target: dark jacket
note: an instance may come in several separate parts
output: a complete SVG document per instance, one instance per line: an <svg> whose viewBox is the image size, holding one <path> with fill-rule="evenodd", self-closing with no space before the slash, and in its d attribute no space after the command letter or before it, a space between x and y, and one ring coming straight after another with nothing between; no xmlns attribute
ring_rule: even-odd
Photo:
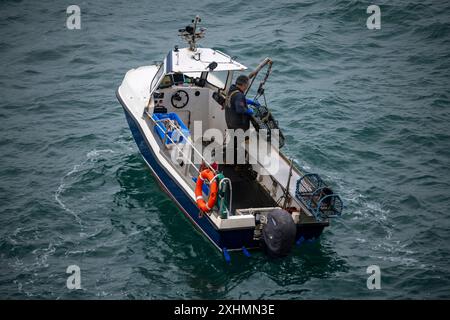
<svg viewBox="0 0 450 320"><path fill-rule="evenodd" d="M228 95L229 98L232 93L231 99L227 99L227 103L228 102L225 108L225 117L228 129L242 129L245 131L249 129L250 119L250 115L246 114L248 109L245 96L243 92L242 92L233 84L230 88ZM234 91L238 91L237 92L233 94Z"/></svg>

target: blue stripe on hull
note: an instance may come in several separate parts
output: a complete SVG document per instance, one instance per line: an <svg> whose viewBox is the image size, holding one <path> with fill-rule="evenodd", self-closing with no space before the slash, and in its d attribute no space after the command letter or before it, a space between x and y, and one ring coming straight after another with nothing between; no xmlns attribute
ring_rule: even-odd
<svg viewBox="0 0 450 320"><path fill-rule="evenodd" d="M199 210L196 204L190 196L184 192L183 188L177 184L168 172L161 166L152 150L147 143L132 115L129 114L124 106L126 118L133 136L140 151L155 176L168 194L172 197L183 212L197 227L201 229L220 251L224 246L228 249L239 249L243 246L250 248L256 246L253 240L253 228L247 229L237 229L225 231L221 231L215 228L207 217L199 218Z"/></svg>

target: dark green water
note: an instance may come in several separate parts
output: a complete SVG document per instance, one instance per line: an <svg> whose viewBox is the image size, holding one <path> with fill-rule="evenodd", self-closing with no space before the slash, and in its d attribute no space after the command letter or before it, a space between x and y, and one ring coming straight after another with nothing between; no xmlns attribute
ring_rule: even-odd
<svg viewBox="0 0 450 320"><path fill-rule="evenodd" d="M450 177L450 80L450 5L444 1L377 1L382 10L381 30L366 29L368 1L229 1L225 2L113 1L0 1L0 181L0 298L79 299L217 298L348 299L450 298ZM202 18L208 35L201 45L223 50L252 68L267 55L274 59L274 71L267 86L268 100L287 137L286 154L296 158L302 168L321 174L342 196L346 204L345 214L324 232L319 242L298 247L291 257L271 262L258 252L249 259L235 253L229 266L216 249L194 229L159 187L139 154L114 93L127 70L161 60L173 44L182 44L176 32L198 13ZM82 290L71 291L66 288L66 268L73 264L80 266ZM81 6L81 30L68 30L65 26L67 5ZM366 267L377 264L381 269L381 290L367 290Z"/></svg>

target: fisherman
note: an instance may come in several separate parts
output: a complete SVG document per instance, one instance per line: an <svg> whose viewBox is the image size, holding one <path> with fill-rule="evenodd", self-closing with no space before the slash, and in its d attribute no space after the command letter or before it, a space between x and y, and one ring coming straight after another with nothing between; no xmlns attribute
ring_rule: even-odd
<svg viewBox="0 0 450 320"><path fill-rule="evenodd" d="M241 129L245 132L249 129L251 117L254 113L253 109L249 108L248 103L259 107L259 104L249 99L246 99L245 94L249 84L249 78L245 75L240 75L236 80L235 84L231 86L226 100L225 117L228 129L236 130ZM234 164L237 164L237 138L234 136ZM245 139L248 140L248 134Z"/></svg>
<svg viewBox="0 0 450 320"><path fill-rule="evenodd" d="M245 92L248 88L249 78L245 75L240 75L236 80L235 84L231 85L230 89L228 93L227 101L227 105L225 109L225 117L228 129L235 129L233 130L242 129L245 131L249 129L250 117L253 113L252 109L248 107L245 96Z"/></svg>

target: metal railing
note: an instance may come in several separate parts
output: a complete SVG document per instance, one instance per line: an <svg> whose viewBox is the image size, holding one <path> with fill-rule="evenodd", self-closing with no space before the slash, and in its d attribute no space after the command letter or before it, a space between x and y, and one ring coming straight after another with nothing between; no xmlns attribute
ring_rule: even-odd
<svg viewBox="0 0 450 320"><path fill-rule="evenodd" d="M228 178L226 177L222 179L221 180L219 184L219 189L218 187L219 192L222 191L222 187L226 185L224 184L227 183L229 187L229 195L230 195L229 199L229 203L228 208L225 208L227 212L226 214L226 218L230 218L229 217L232 213L232 187L231 180ZM219 214L222 214L222 212L224 204L224 200L222 199L220 203L219 210Z"/></svg>
<svg viewBox="0 0 450 320"><path fill-rule="evenodd" d="M179 145L172 137L168 135L168 130L159 124L163 121L168 121L171 125L171 126L178 136L178 140L180 136L184 139L185 143L189 145L191 150L197 153L204 164L214 173L214 177L211 181L207 181L210 183L215 180L216 180L219 174L205 158L201 153L194 145L187 135L185 135L180 128L176 125L174 120L170 119L155 120L152 115L145 109L145 114L151 119L153 123L157 126L165 133L163 140L165 146L168 139L172 144L182 155L184 160L188 160L188 165L186 165L185 176L187 176L187 173L190 168L194 168L200 175L200 170L191 159L191 154L187 155L179 146ZM230 179L225 177L220 180L219 185L219 191L226 182L229 186L229 194L230 194L228 207L227 210L227 219L232 213L232 184ZM223 207L223 199L221 200L219 211L219 215L221 215Z"/></svg>
<svg viewBox="0 0 450 320"><path fill-rule="evenodd" d="M212 170L214 174L217 174L216 170L212 166L196 148L189 138L176 126L174 120L170 119L164 119L164 121L169 121L172 125L173 129L176 130L178 137L181 136L184 140L200 158L205 165L211 170ZM179 148L178 143L173 140L169 135L168 137L168 132L165 128L160 125L161 120L155 120L150 113L146 110L145 112L150 119L154 122L154 124L158 126L165 134L163 141L169 140L175 147L179 151L180 151L184 158L188 160L190 165L192 165L199 174L200 170L195 166L195 163L190 160L190 156L186 155L183 150Z"/></svg>

